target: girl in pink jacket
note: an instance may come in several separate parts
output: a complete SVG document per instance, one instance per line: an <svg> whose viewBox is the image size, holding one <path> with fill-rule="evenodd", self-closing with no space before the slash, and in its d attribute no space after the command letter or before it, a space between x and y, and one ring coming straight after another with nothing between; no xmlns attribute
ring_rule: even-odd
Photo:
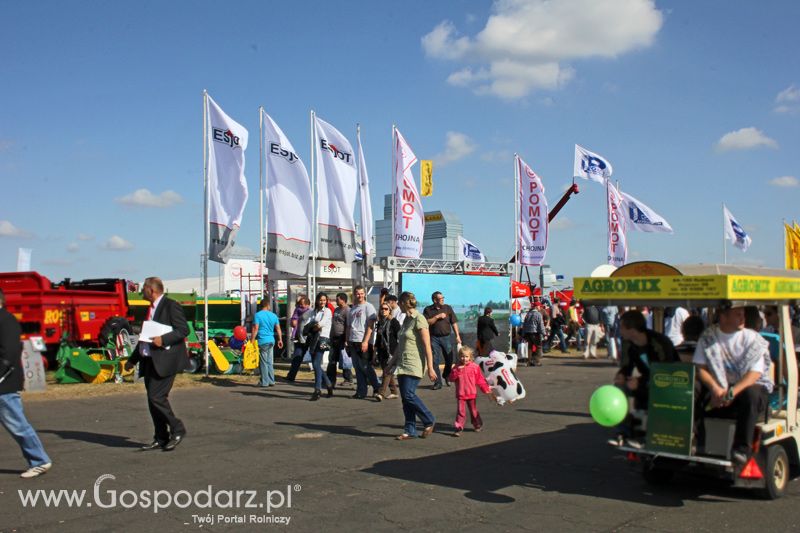
<svg viewBox="0 0 800 533"><path fill-rule="evenodd" d="M456 396L458 405L456 419L454 424L455 428L454 437L460 437L463 430L466 417L466 407L469 407L472 424L476 432L481 431L482 427L482 421L477 408L476 400L478 387L486 394L491 394L491 390L482 373L479 366L472 361L474 351L466 346L462 346L458 352L459 364L453 368L448 380L455 385Z"/></svg>

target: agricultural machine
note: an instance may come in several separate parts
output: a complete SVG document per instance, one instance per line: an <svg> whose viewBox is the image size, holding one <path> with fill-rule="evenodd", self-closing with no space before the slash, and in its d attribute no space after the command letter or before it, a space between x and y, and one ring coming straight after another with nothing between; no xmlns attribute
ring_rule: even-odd
<svg viewBox="0 0 800 533"><path fill-rule="evenodd" d="M24 338L41 338L46 348L43 356L46 367L58 362L59 366L56 376L58 383L101 382L122 375L121 360L130 356L132 330L129 320L126 281L119 279L93 279L74 281L68 278L58 283L53 283L47 278L35 272L0 273L0 286L6 297L6 307L20 322Z"/></svg>

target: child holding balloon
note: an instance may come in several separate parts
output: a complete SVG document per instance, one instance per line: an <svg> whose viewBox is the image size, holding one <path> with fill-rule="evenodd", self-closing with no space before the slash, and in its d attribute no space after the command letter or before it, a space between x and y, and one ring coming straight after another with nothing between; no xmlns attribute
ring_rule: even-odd
<svg viewBox="0 0 800 533"><path fill-rule="evenodd" d="M466 408L469 407L471 422L476 432L481 431L482 427L482 420L478 411L476 401L478 388L486 394L492 394L491 390L479 366L472 361L474 353L471 347L463 346L458 351L459 360L457 365L453 368L449 377L450 382L454 384L457 401L457 413L454 425L455 429L453 437L460 437L466 420ZM496 397L492 395L496 402Z"/></svg>

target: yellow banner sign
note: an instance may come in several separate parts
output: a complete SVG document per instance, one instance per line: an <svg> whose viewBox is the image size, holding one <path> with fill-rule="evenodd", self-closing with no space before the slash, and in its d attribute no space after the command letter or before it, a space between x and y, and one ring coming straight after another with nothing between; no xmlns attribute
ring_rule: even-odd
<svg viewBox="0 0 800 533"><path fill-rule="evenodd" d="M421 170L421 197L427 197L432 196L433 191L432 174L432 160L422 160L420 168Z"/></svg>
<svg viewBox="0 0 800 533"><path fill-rule="evenodd" d="M700 299L759 300L792 299L800 298L800 278L726 275L712 275L708 276L677 276L610 278L575 278L575 299L609 299L647 300L674 299L679 300Z"/></svg>

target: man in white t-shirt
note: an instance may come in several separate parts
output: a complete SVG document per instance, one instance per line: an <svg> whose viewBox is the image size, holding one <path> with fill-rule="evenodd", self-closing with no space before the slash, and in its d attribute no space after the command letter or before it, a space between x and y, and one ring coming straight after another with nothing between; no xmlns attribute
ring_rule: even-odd
<svg viewBox="0 0 800 533"><path fill-rule="evenodd" d="M757 422L767 409L768 397L773 387L769 372L770 359L768 343L755 331L744 328L745 316L744 307L735 307L729 302L719 309L719 323L706 329L698 342L693 359L703 389L698 398L698 407L695 412L698 419L707 416L737 419L731 456L735 462L742 464L752 455L754 430ZM698 444L702 444L704 439L703 426L701 422L698 426Z"/></svg>
<svg viewBox="0 0 800 533"><path fill-rule="evenodd" d="M348 353L352 360L356 373L356 392L352 397L358 399L366 399L369 385L373 387L373 395L376 399L380 385L375 371L372 365L373 349L373 333L377 316L376 310L372 304L366 301L366 292L364 286L356 286L354 290L354 302L349 312L346 325L346 338Z"/></svg>

